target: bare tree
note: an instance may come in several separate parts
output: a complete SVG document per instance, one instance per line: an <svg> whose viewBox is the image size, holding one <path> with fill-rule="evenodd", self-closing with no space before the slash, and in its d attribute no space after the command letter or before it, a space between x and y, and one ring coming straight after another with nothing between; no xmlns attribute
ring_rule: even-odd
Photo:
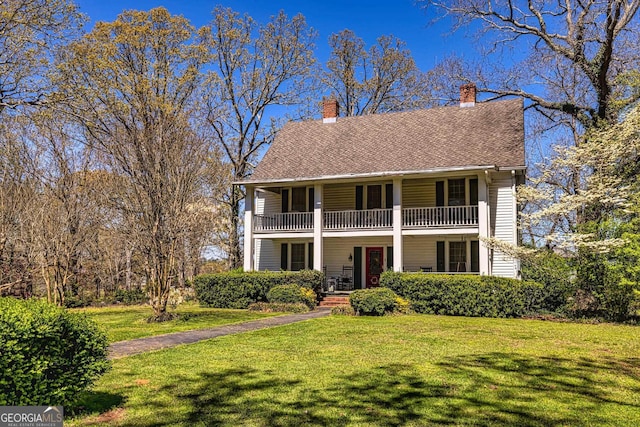
<svg viewBox="0 0 640 427"><path fill-rule="evenodd" d="M67 111L81 123L85 130L87 142L99 151L103 168L118 178L121 187L110 199L134 227L130 230L145 258L148 280L147 286L156 321L169 318L166 307L169 291L176 278L176 250L188 228L189 206L198 201L203 163L207 156L207 146L194 130L190 119L198 106L197 91L202 81L201 69L208 59L207 52L197 40L195 30L184 17L172 16L165 8L156 8L148 12L125 11L112 23L98 23L92 32L68 48L68 54L61 66L64 88L74 96L74 102Z"/></svg>
<svg viewBox="0 0 640 427"><path fill-rule="evenodd" d="M207 86L211 89L209 96L207 121L216 141L222 148L227 160L230 164L232 180L239 181L251 175L255 161L261 152L272 140L281 123L272 117L268 119L272 107L294 107L301 104L309 88L305 83L310 79L314 60L313 51L315 34L307 25L303 16L298 15L290 19L282 12L275 16L266 25L258 25L249 15L242 16L230 9L219 7L213 11L214 19L208 27L206 40L212 57L212 69ZM229 266L235 268L242 263L240 240L241 226L239 217L240 204L245 195L240 187L234 186L223 200L229 208Z"/></svg>
<svg viewBox="0 0 640 427"><path fill-rule="evenodd" d="M637 70L640 64L640 52L637 48L640 38L640 29L637 17L640 0L609 0L519 1L515 0L481 1L456 0L452 1L426 0L421 3L438 8L454 18L456 29L471 23L479 24L481 40L488 42L489 49L486 53L495 61L493 53L521 48L524 52L515 56L524 58L506 70L501 62L497 67L467 78L478 78L482 86L479 90L492 95L490 99L513 95L529 100L529 108L536 109L555 123L561 121L575 128L579 125L584 129L593 126L600 120L614 121L618 112L640 99L639 88L630 87L622 76L630 70ZM488 66L490 61L482 64Z"/></svg>
<svg viewBox="0 0 640 427"><path fill-rule="evenodd" d="M99 207L95 204L91 196L93 189L89 178L90 152L71 137L67 128L69 124L62 121L63 117L54 117L47 111L32 117L36 124L31 131L30 140L37 145L40 152L37 168L33 171L41 184L40 205L35 211L34 226L37 231L33 243L37 249L41 275L46 287L48 300L64 306L66 297L78 297L81 284L80 275L89 244L96 239L101 220Z"/></svg>
<svg viewBox="0 0 640 427"><path fill-rule="evenodd" d="M36 252L33 244L33 214L39 205L40 185L31 172L31 153L27 142L28 138L23 138L22 128L17 117L10 117L0 122L0 295L9 294L15 294L27 296L33 291L34 277L37 273L36 264Z"/></svg>
<svg viewBox="0 0 640 427"><path fill-rule="evenodd" d="M472 23L478 31L478 45L487 47L482 53L484 59L477 64L463 64L452 57L440 67L440 74L448 74L452 81L478 81L480 91L488 95L488 100L509 96L521 96L527 101L526 108L531 114L527 122L530 174L536 187L551 194L556 201L566 196L577 196L589 171L566 164L564 169L557 168L561 163L549 161L567 148L581 143L584 131L602 124L615 122L621 113L640 100L640 88L633 77L640 65L638 8L639 0L600 0L526 1L507 0L489 1L453 1L425 0L420 3L439 9L454 18L455 30ZM599 217L597 205L566 213L558 213L547 217L547 222L535 228L529 225L525 230L532 242L554 244L547 236L557 233L570 233L582 223ZM525 209L530 213L540 209L548 213L549 199L525 200ZM561 147L554 151L549 141Z"/></svg>
<svg viewBox="0 0 640 427"><path fill-rule="evenodd" d="M367 51L363 40L355 35L351 30L346 29L330 37L329 44L332 50L331 55L326 65L327 69L322 75L322 84L331 89L338 101L345 116L352 116L423 108L433 103L428 75L420 71L416 66L411 54L405 47L405 43L392 36L382 36L377 39L377 43Z"/></svg>
<svg viewBox="0 0 640 427"><path fill-rule="evenodd" d="M49 67L55 51L61 44L77 34L83 19L72 0L2 0L0 6L0 112L7 108L11 109L26 105L39 105L51 100L52 87L46 76L50 71Z"/></svg>

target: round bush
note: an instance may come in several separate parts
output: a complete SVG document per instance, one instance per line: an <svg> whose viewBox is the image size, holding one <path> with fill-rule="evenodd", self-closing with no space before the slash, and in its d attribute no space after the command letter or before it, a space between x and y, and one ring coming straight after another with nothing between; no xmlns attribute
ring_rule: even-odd
<svg viewBox="0 0 640 427"><path fill-rule="evenodd" d="M398 296L391 290L387 288L375 288L371 289L365 289L354 291L350 296L350 303L357 315L383 315L386 313L395 311L396 305L396 301Z"/></svg>
<svg viewBox="0 0 640 427"><path fill-rule="evenodd" d="M0 298L0 341L2 347L0 359L0 405L8 406L19 405L72 405L78 397L79 392L87 388L108 369L107 350L108 344L106 336L97 326L95 322L80 314L70 312L42 301L34 300L17 300L13 298Z"/></svg>
<svg viewBox="0 0 640 427"><path fill-rule="evenodd" d="M308 288L304 288L296 284L288 284L286 285L280 285L272 287L267 294L267 300L271 303L302 303L311 308L315 307L316 303L316 295L314 291Z"/></svg>

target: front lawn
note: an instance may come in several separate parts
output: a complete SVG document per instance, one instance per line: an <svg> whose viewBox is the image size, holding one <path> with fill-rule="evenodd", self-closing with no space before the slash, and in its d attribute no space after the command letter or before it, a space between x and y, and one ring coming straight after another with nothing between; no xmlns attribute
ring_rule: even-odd
<svg viewBox="0 0 640 427"><path fill-rule="evenodd" d="M98 308L73 309L73 311L86 313L89 317L95 320L107 333L109 341L113 342L187 330L200 329L241 322L274 316L279 314L252 312L241 310L204 308L194 304L181 304L176 311L180 317L175 320L159 323L147 323L146 319L153 315L150 306L117 306Z"/></svg>
<svg viewBox="0 0 640 427"><path fill-rule="evenodd" d="M640 329L631 326L575 324L513 319L495 319L416 315L380 318L332 317L215 339L192 345L115 360L112 371L100 380L95 390L82 403L90 414L67 423L72 426L96 424L138 426L176 425L321 426L404 426L447 425L510 426L591 425L640 426Z"/></svg>

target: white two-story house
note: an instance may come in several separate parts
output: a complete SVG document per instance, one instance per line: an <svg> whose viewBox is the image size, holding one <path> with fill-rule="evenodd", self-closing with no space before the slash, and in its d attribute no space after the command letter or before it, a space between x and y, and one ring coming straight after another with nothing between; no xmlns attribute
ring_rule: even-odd
<svg viewBox="0 0 640 427"><path fill-rule="evenodd" d="M327 277L347 278L349 289L377 286L382 270L423 271L429 273L472 273L518 278L519 266L517 261L486 246L480 237L493 237L518 245L516 186L524 181L525 168L523 100L511 100L476 103L476 90L474 84L461 87L461 106L353 117L339 117L336 100L324 100L323 120L288 123L284 126L250 178L240 183L246 187L244 253L244 270L291 270L312 269L324 271Z"/></svg>

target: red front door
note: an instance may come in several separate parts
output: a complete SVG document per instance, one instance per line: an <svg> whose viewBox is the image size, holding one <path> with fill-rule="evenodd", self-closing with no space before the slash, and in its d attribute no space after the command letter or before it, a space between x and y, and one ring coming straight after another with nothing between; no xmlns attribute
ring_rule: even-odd
<svg viewBox="0 0 640 427"><path fill-rule="evenodd" d="M379 286L380 276L382 272L383 260L383 247L367 247L366 250L366 287L368 288L375 287Z"/></svg>

